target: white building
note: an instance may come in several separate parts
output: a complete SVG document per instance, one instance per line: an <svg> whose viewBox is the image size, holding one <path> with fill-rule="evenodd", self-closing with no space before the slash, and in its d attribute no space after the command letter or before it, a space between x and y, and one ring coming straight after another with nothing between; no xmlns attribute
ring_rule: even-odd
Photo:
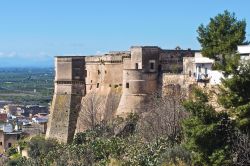
<svg viewBox="0 0 250 166"><path fill-rule="evenodd" d="M46 117L42 118L38 117L36 117L32 118L32 120L33 122L38 124L43 123L47 123L48 122L48 118Z"/></svg>
<svg viewBox="0 0 250 166"><path fill-rule="evenodd" d="M211 72L212 70L212 66L214 62L215 61L211 59L206 57L203 57L201 53L200 52L196 52L198 53L195 53L194 61L195 73L195 78L197 81L201 81L206 79L210 79L212 76Z"/></svg>
<svg viewBox="0 0 250 166"><path fill-rule="evenodd" d="M241 45L237 47L238 51L238 52L241 56L241 60L250 60L250 45Z"/></svg>
<svg viewBox="0 0 250 166"><path fill-rule="evenodd" d="M13 128L12 124L8 123L6 124L4 124L3 128L3 132L9 133L13 132Z"/></svg>
<svg viewBox="0 0 250 166"><path fill-rule="evenodd" d="M194 75L196 81L199 82L204 82L208 83L212 85L220 84L223 77L223 75L222 71L216 70L212 70L212 65L214 64L214 60L209 58L205 57L202 56L201 52L196 52L195 55L194 60L192 60L193 66L193 70L192 68L193 73L193 77ZM238 50L237 53L239 53L241 57L241 60L250 60L250 45L240 45L242 46L238 46ZM190 73L189 74L190 76Z"/></svg>

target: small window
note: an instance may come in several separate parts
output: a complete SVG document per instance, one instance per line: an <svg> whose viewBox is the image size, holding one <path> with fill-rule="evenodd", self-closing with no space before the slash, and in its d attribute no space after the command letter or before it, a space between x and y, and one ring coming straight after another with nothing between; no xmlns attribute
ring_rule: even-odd
<svg viewBox="0 0 250 166"><path fill-rule="evenodd" d="M2 142L0 142L0 146L2 146Z"/></svg>
<svg viewBox="0 0 250 166"><path fill-rule="evenodd" d="M160 65L158 65L158 72L161 72L162 70L162 66Z"/></svg>
<svg viewBox="0 0 250 166"><path fill-rule="evenodd" d="M101 73L100 69L99 71L98 69L98 75Z"/></svg>
<svg viewBox="0 0 250 166"><path fill-rule="evenodd" d="M126 83L126 88L129 88L129 83Z"/></svg>
<svg viewBox="0 0 250 166"><path fill-rule="evenodd" d="M99 88L99 83L97 83L97 88Z"/></svg>
<svg viewBox="0 0 250 166"><path fill-rule="evenodd" d="M153 70L154 70L154 63L152 62L150 62L150 69Z"/></svg>
<svg viewBox="0 0 250 166"><path fill-rule="evenodd" d="M8 143L8 148L9 148L13 145L11 143Z"/></svg>
<svg viewBox="0 0 250 166"><path fill-rule="evenodd" d="M138 69L138 63L135 63L135 69Z"/></svg>
<svg viewBox="0 0 250 166"><path fill-rule="evenodd" d="M107 71L105 69L105 74L107 74Z"/></svg>
<svg viewBox="0 0 250 166"><path fill-rule="evenodd" d="M208 74L208 71L206 67L205 70L205 74Z"/></svg>
<svg viewBox="0 0 250 166"><path fill-rule="evenodd" d="M191 69L189 72L189 77L191 77L192 73L191 74Z"/></svg>
<svg viewBox="0 0 250 166"><path fill-rule="evenodd" d="M92 84L92 79L91 82Z"/></svg>

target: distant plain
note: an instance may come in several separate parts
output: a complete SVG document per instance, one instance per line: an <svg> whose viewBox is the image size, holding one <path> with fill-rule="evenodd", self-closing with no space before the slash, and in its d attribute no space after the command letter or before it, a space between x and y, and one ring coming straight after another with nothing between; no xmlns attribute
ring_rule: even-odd
<svg viewBox="0 0 250 166"><path fill-rule="evenodd" d="M54 69L52 68L0 68L0 100L5 101L12 101L13 103L27 105L37 105L48 106L48 103L50 103L52 98L53 93L53 89Z"/></svg>

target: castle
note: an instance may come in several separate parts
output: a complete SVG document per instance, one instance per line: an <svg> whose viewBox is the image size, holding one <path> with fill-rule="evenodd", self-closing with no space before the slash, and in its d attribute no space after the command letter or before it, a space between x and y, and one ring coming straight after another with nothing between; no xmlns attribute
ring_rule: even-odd
<svg viewBox="0 0 250 166"><path fill-rule="evenodd" d="M183 50L178 47L175 49L167 50L154 46L132 46L129 51L113 52L100 56L59 56L55 57L55 87L46 137L49 138L55 138L62 142L66 143L71 142L75 134L78 117L80 109L79 105L85 96L92 91L96 91L108 95L112 89L121 89L121 96L119 100L119 104L114 116L124 116L131 112L139 112L147 96L158 90L163 91L170 85L178 85L179 88L187 88L195 82L203 79L202 74L206 75L210 74L211 65L213 62L209 59L205 59L201 57L201 61L195 62L194 56L199 56L199 51L189 49Z"/></svg>

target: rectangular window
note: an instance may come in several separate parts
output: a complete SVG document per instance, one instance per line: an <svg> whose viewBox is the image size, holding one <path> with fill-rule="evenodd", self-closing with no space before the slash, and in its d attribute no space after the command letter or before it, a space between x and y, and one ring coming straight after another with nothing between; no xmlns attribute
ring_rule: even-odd
<svg viewBox="0 0 250 166"><path fill-rule="evenodd" d="M11 143L8 143L8 144L9 149L12 145Z"/></svg>
<svg viewBox="0 0 250 166"><path fill-rule="evenodd" d="M99 88L99 83L97 83L97 88Z"/></svg>
<svg viewBox="0 0 250 166"><path fill-rule="evenodd" d="M126 83L126 88L129 88L129 83Z"/></svg>
<svg viewBox="0 0 250 166"><path fill-rule="evenodd" d="M154 70L154 63L152 62L150 62L150 69L153 70Z"/></svg>
<svg viewBox="0 0 250 166"><path fill-rule="evenodd" d="M135 63L135 69L138 69L138 63Z"/></svg>
<svg viewBox="0 0 250 166"><path fill-rule="evenodd" d="M206 76L208 73L207 72L207 68L205 68L205 72Z"/></svg>
<svg viewBox="0 0 250 166"><path fill-rule="evenodd" d="M101 73L100 69L99 71L98 69L98 75Z"/></svg>
<svg viewBox="0 0 250 166"><path fill-rule="evenodd" d="M0 142L0 146L2 146L2 142Z"/></svg>

